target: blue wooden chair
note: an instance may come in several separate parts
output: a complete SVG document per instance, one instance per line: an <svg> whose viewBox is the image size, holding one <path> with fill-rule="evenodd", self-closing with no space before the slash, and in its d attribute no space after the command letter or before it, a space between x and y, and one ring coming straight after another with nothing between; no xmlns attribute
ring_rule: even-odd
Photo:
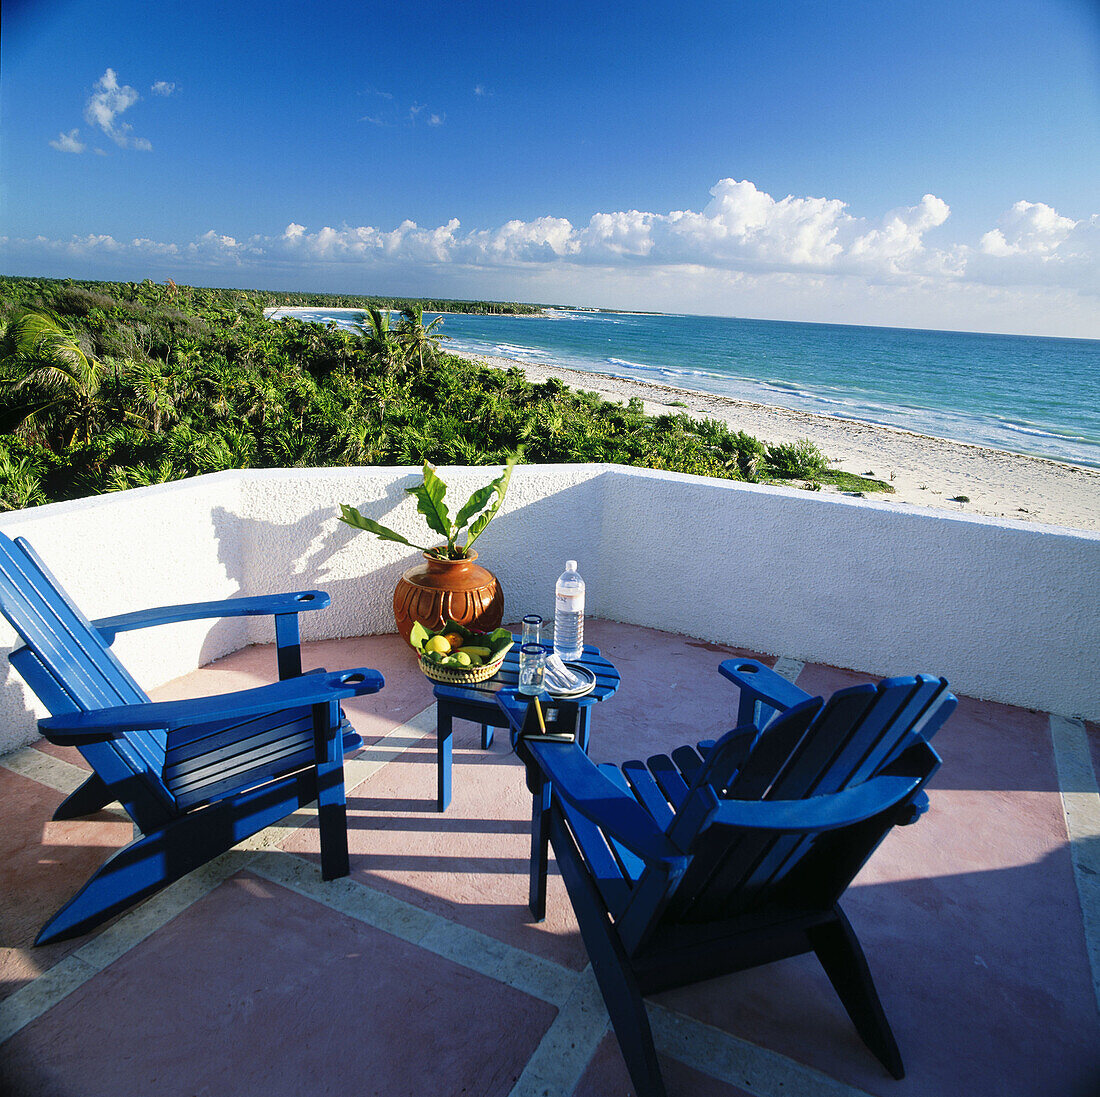
<svg viewBox="0 0 1100 1097"><path fill-rule="evenodd" d="M159 608L89 622L73 604L26 540L0 536L0 607L23 641L9 660L53 715L38 724L50 743L77 746L94 773L58 807L54 819L74 819L119 800L141 835L113 855L41 930L36 945L80 935L313 800L318 802L323 879L334 879L349 872L339 700L381 690L382 675L368 668L338 673L302 673L297 613L329 605L329 595L313 591ZM151 702L110 649L116 635L127 630L194 619L274 614L280 682L226 695L171 702Z"/></svg>
<svg viewBox="0 0 1100 1097"><path fill-rule="evenodd" d="M841 690L827 701L809 696L755 660L726 660L720 671L741 687L739 726L720 739L621 766L593 764L576 744L545 740L528 704L511 692L498 701L516 730L534 796L531 907L537 919L544 915L548 840L551 844L638 1097L665 1097L643 996L811 951L816 953L862 1039L895 1078L904 1077L902 1060L858 941L838 902L850 882L893 825L913 822L928 806L923 787L940 762L927 741L957 704L943 679L924 676L891 679ZM544 698L548 733L567 734L576 718L569 705Z"/></svg>

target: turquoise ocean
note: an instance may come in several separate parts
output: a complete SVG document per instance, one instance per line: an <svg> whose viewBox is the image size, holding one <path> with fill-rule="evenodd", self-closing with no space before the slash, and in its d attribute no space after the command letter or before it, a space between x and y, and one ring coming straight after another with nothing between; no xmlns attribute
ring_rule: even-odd
<svg viewBox="0 0 1100 1097"><path fill-rule="evenodd" d="M1100 468L1100 341L771 321L684 315L643 314L561 309L536 317L445 314L440 328L447 351L496 356L656 383L793 409L898 427L923 434ZM354 318L345 310L295 309L297 318L348 324Z"/></svg>

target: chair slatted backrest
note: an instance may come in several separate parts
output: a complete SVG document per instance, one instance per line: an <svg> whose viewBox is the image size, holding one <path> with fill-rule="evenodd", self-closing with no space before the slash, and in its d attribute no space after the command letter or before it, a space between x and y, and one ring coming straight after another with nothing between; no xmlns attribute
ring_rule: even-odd
<svg viewBox="0 0 1100 1097"><path fill-rule="evenodd" d="M919 738L930 737L953 710L955 702L944 679L923 676L887 679L877 686L862 685L836 692L826 703L816 697L787 711L770 724L726 785L713 788L721 798L795 800L836 792L864 781L882 771ZM663 920L696 922L727 918L764 906L781 894L795 872L800 880L830 878L828 867L813 864L815 850L836 850L837 834L817 836L732 832L727 827L706 824L693 836L682 832L700 814L684 811L680 832L674 820L668 834L682 848L689 848L694 858L664 910ZM708 757L696 780L696 788L723 769L721 757ZM825 890L840 895L850 879L830 881ZM806 897L810 903L824 900L820 894Z"/></svg>
<svg viewBox="0 0 1100 1097"><path fill-rule="evenodd" d="M0 609L26 645L11 654L11 662L54 715L74 711L89 711L124 704L147 702L148 697L73 602L24 538L13 541L0 532ZM173 800L162 780L166 741L163 730L128 732L124 737L81 747L81 753L106 782L135 777L165 809L174 810Z"/></svg>

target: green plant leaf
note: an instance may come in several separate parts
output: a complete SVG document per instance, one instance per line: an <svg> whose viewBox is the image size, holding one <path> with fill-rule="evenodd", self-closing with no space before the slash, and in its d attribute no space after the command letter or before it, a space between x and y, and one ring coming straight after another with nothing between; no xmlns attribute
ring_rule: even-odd
<svg viewBox="0 0 1100 1097"><path fill-rule="evenodd" d="M459 531L466 526L474 515L484 509L497 489L497 485L495 481L474 492L455 518L455 526Z"/></svg>
<svg viewBox="0 0 1100 1097"><path fill-rule="evenodd" d="M370 532L382 539L396 542L425 551L429 550L414 544L401 535L364 516L356 508L340 503L341 515L339 520L355 528Z"/></svg>
<svg viewBox="0 0 1100 1097"><path fill-rule="evenodd" d="M409 643L419 653L423 654L423 646L430 637L428 630L419 621L415 621L410 632Z"/></svg>
<svg viewBox="0 0 1100 1097"><path fill-rule="evenodd" d="M488 635L489 644L492 654L489 661L494 660L510 649L514 641L512 635L508 629L502 628L498 628Z"/></svg>
<svg viewBox="0 0 1100 1097"><path fill-rule="evenodd" d="M423 467L423 480L421 484L405 489L407 493L414 495L418 501L418 510L424 517L430 529L444 537L450 546L454 542L456 531L452 526L449 513L443 499L446 493L446 484L436 475L435 468L425 460Z"/></svg>
<svg viewBox="0 0 1100 1097"><path fill-rule="evenodd" d="M476 492L467 505L467 509L482 492L496 492L496 498L492 505L473 522L470 526L464 549L468 553L472 544L481 534L498 511L504 500L510 481L511 475L518 458L517 454L512 454L507 458L504 470L501 475L480 492Z"/></svg>

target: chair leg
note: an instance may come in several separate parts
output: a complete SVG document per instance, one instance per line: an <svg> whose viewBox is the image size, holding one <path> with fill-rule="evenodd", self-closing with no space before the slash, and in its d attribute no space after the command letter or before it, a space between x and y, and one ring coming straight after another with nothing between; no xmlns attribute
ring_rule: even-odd
<svg viewBox="0 0 1100 1097"><path fill-rule="evenodd" d="M53 820L68 820L91 814L114 802L116 798L98 774L93 773L59 805L53 815Z"/></svg>
<svg viewBox="0 0 1100 1097"><path fill-rule="evenodd" d="M551 824L551 835L558 864L570 895L588 954L637 1097L667 1097L653 1041L652 1032L644 1002L624 949L608 919L604 906L565 829L560 815L554 814Z"/></svg>
<svg viewBox="0 0 1100 1097"><path fill-rule="evenodd" d="M814 950L863 1041L895 1079L903 1079L905 1072L899 1049L878 995L865 956L854 931L843 912L837 907L835 920L810 930L808 936Z"/></svg>
<svg viewBox="0 0 1100 1097"><path fill-rule="evenodd" d="M450 804L452 795L452 739L453 721L449 710L445 710L441 701L437 706L437 811L444 812Z"/></svg>
<svg viewBox="0 0 1100 1097"><path fill-rule="evenodd" d="M303 771L179 816L130 843L106 861L71 900L49 920L36 939L35 945L65 940L87 932L206 863L257 832L281 820L322 795L312 771ZM322 863L324 867L325 837L322 831Z"/></svg>
<svg viewBox="0 0 1100 1097"><path fill-rule="evenodd" d="M540 776L539 784L533 793L529 898L529 907L535 920L542 921L545 917L548 864L548 851L550 832L550 783L541 778L541 771L538 771Z"/></svg>
<svg viewBox="0 0 1100 1097"><path fill-rule="evenodd" d="M347 834L347 818L344 779L342 734L339 724L339 711L335 701L313 706L315 745L318 760L316 776L322 880L330 880L347 876L350 870Z"/></svg>

